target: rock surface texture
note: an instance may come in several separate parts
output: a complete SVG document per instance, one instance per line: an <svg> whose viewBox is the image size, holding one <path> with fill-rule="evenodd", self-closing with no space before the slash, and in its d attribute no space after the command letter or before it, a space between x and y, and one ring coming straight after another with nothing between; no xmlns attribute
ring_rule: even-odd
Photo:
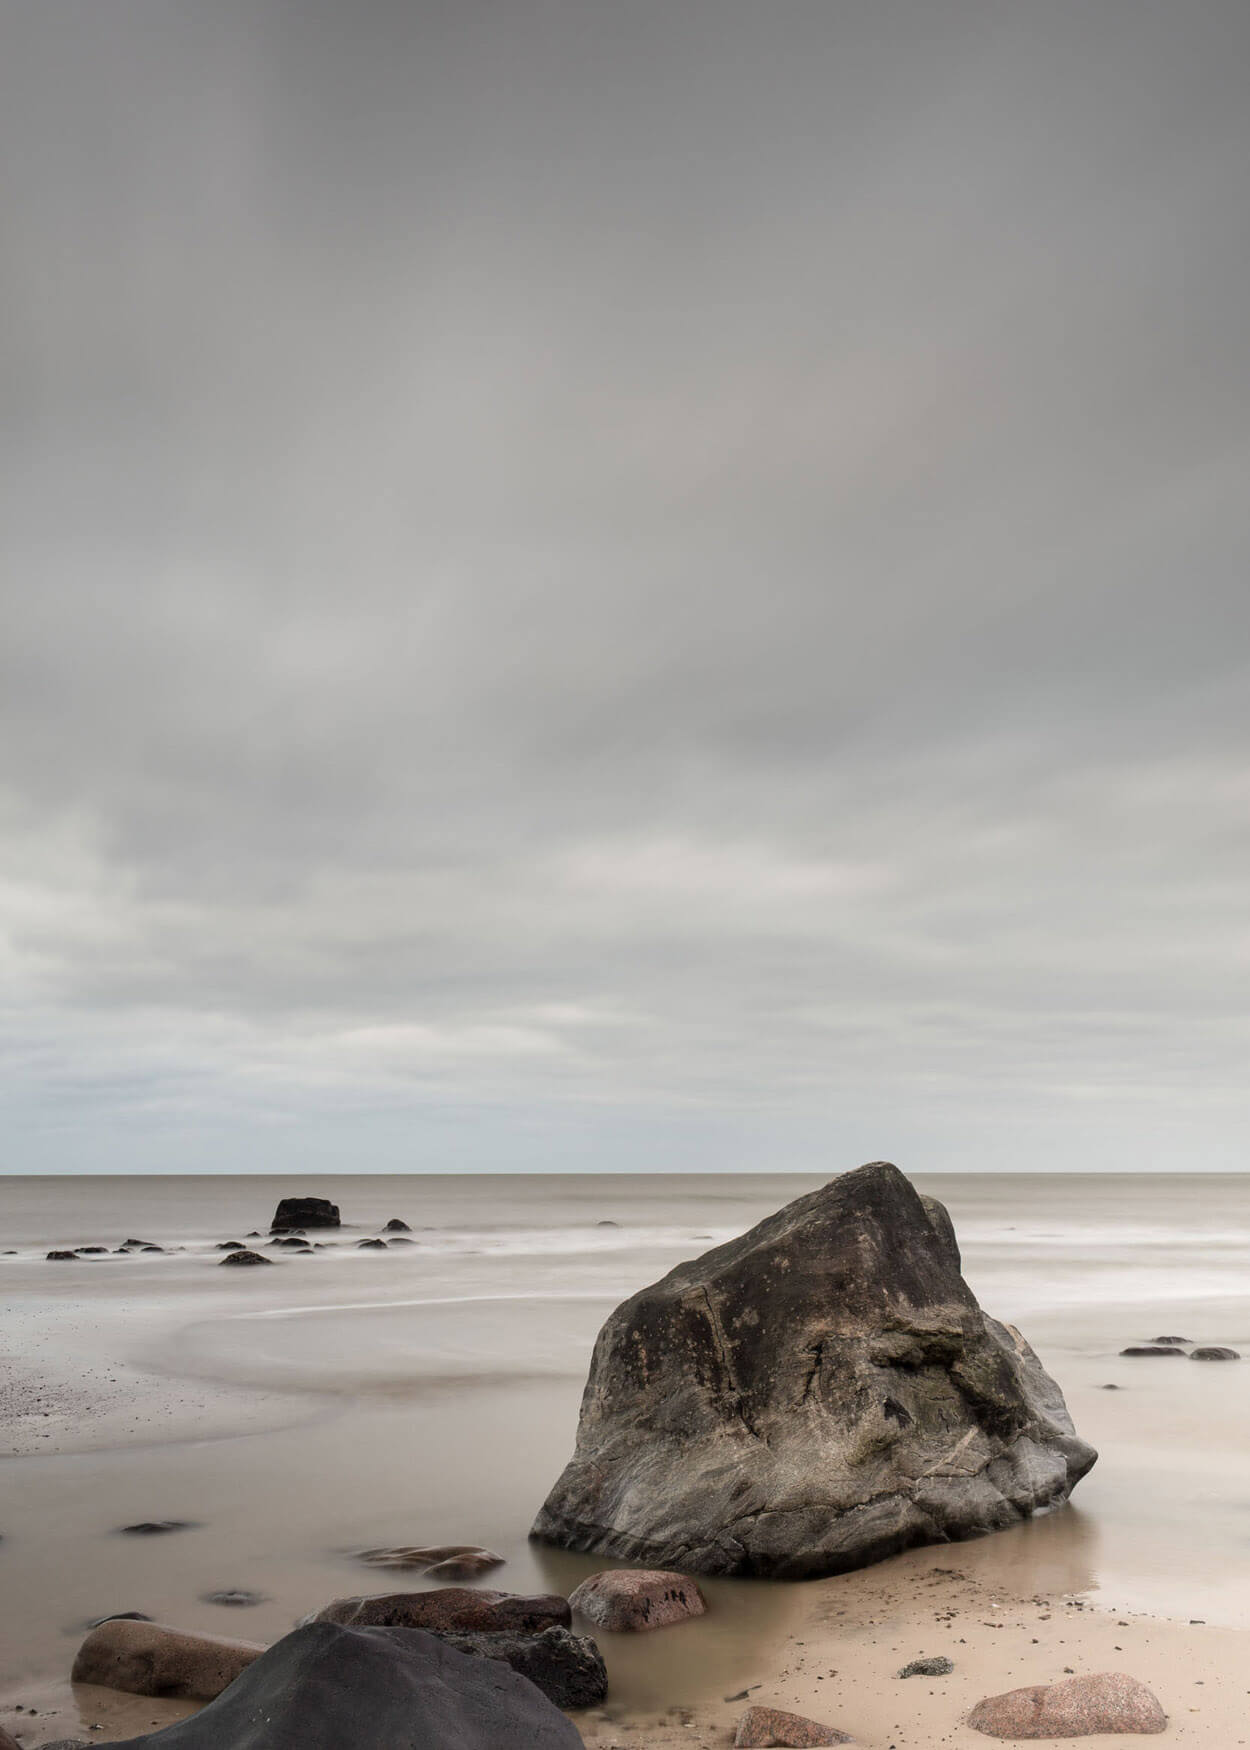
<svg viewBox="0 0 1250 1750"><path fill-rule="evenodd" d="M629 1569L605 1571L591 1576L570 1594L569 1607L606 1631L635 1632L661 1628L704 1614L707 1606L698 1585L682 1574L666 1571Z"/></svg>
<svg viewBox="0 0 1250 1750"><path fill-rule="evenodd" d="M588 1636L575 1635L564 1627L552 1626L540 1633L445 1634L442 1639L462 1652L499 1660L533 1683L556 1706L569 1712L601 1704L606 1698L608 1690L607 1668L595 1642Z"/></svg>
<svg viewBox="0 0 1250 1750"><path fill-rule="evenodd" d="M597 1337L573 1456L537 1517L532 1535L564 1547L695 1572L801 1578L859 1568L911 1545L969 1537L1008 1525L1065 1499L1097 1457L1076 1435L1061 1394L1021 1335L985 1315L961 1277L958 1247L946 1209L917 1193L897 1168L881 1161L855 1170L787 1206L743 1236L677 1268L615 1310Z"/></svg>
<svg viewBox="0 0 1250 1750"><path fill-rule="evenodd" d="M82 1643L72 1669L72 1681L95 1684L135 1694L207 1701L214 1699L266 1650L261 1645L211 1636L189 1634L162 1625L115 1617L91 1632Z"/></svg>
<svg viewBox="0 0 1250 1750"><path fill-rule="evenodd" d="M985 1699L974 1708L967 1723L989 1736L1013 1740L1078 1737L1101 1734L1159 1734L1167 1728L1167 1717L1153 1693L1137 1679L1122 1673L1100 1673L1046 1686L1023 1688Z"/></svg>
<svg viewBox="0 0 1250 1750"><path fill-rule="evenodd" d="M838 1745L853 1742L847 1734L799 1715L761 1705L747 1708L738 1721L734 1741L737 1750L766 1750L770 1747L782 1747L786 1750L807 1750L811 1747Z"/></svg>
<svg viewBox="0 0 1250 1750"><path fill-rule="evenodd" d="M520 1595L484 1589L450 1587L418 1593L394 1593L334 1600L310 1620L354 1626L379 1626L423 1629L432 1632L539 1633L552 1626L569 1627L571 1620L570 1601L559 1595Z"/></svg>
<svg viewBox="0 0 1250 1750"><path fill-rule="evenodd" d="M230 1689L204 1710L163 1730L129 1740L114 1750L346 1750L432 1750L583 1750L577 1728L529 1682L498 1661L468 1656L427 1634L381 1628L355 1629L317 1622L295 1630L258 1658Z"/></svg>

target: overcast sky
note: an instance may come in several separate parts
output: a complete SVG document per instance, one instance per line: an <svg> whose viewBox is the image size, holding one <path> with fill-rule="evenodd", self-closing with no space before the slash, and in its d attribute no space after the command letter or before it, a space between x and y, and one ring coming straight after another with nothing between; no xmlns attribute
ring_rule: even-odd
<svg viewBox="0 0 1250 1750"><path fill-rule="evenodd" d="M883 1155L910 1169L1245 1168L1250 1050L1250 341L1250 7L1242 0L445 0L0 0L0 583L0 1171L842 1168Z"/></svg>

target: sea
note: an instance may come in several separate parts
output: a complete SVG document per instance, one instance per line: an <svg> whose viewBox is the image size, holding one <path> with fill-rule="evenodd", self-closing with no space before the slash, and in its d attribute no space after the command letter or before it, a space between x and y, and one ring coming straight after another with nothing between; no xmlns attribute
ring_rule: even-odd
<svg viewBox="0 0 1250 1750"><path fill-rule="evenodd" d="M269 1641L334 1597L422 1584L361 1565L362 1549L427 1543L485 1544L505 1559L483 1585L565 1592L602 1562L529 1542L529 1524L570 1453L594 1335L613 1306L675 1265L737 1234L822 1180L778 1175L388 1176L0 1178L0 1690L63 1673L86 1621L130 1609L188 1628ZM1078 1430L1101 1454L1068 1507L960 1549L962 1557L1018 1592L1059 1590L1125 1611L1250 1626L1250 1176L916 1175L951 1210L969 1284L987 1310L1020 1328L1063 1388ZM614 1705L633 1710L721 1693L792 1619L802 1587L764 1582L710 1582L718 1608L675 1648L620 1646L610 1653ZM323 1250L264 1269L220 1269L222 1241L265 1237L279 1198L299 1194L331 1198L345 1222ZM1242 1364L1123 1358L1120 1351L1163 1334L1242 1350ZM163 1250L49 1263L47 1250L144 1239ZM393 1217L408 1223L410 1245L359 1249ZM158 1538L120 1535L128 1522L189 1521L187 1530ZM253 1592L262 1602L232 1611L206 1600L221 1588Z"/></svg>

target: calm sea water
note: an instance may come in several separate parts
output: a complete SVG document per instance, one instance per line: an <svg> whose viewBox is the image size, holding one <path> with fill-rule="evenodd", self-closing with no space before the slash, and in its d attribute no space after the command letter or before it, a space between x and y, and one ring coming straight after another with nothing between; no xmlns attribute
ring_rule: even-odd
<svg viewBox="0 0 1250 1750"><path fill-rule="evenodd" d="M386 1579L354 1561L354 1549L400 1542L485 1542L507 1558L500 1585L564 1590L601 1563L528 1544L528 1524L570 1451L591 1343L607 1311L629 1293L820 1182L774 1176L409 1178L354 1176L334 1179L192 1178L0 1180L0 1286L6 1309L0 1356L11 1390L0 1465L0 1686L64 1669L84 1618L132 1608L190 1627L270 1638L336 1594L385 1589ZM966 1549L975 1563L1004 1564L1013 1585L1084 1592L1115 1607L1250 1624L1250 1178L1017 1176L918 1178L954 1215L970 1284L988 1310L1021 1326L1065 1391L1078 1428L1103 1454L1069 1509ZM723 1582L698 1643L684 1636L679 1671L659 1648L613 1650L614 1695L623 1707L694 1699L740 1681L761 1638L794 1608L794 1588ZM269 1270L219 1271L215 1242L266 1229L278 1198L296 1192L333 1197L350 1225L329 1250ZM1241 1366L1120 1360L1124 1345L1167 1332L1246 1349ZM42 1256L51 1246L114 1245L133 1234L170 1248L169 1252L56 1266ZM115 1537L116 1525L154 1516L193 1519L199 1528L165 1540ZM392 1215L409 1222L415 1245L378 1254L355 1248ZM228 1615L200 1598L218 1587L253 1588L267 1599L256 1611Z"/></svg>

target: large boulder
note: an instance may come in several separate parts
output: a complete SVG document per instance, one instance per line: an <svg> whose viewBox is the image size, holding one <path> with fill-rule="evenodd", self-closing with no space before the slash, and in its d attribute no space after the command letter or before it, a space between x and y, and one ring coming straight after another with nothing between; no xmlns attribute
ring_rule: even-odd
<svg viewBox="0 0 1250 1750"><path fill-rule="evenodd" d="M1097 1673L1050 1685L1022 1688L982 1700L968 1716L969 1725L991 1737L1012 1740L1051 1739L1099 1735L1159 1734L1167 1728L1167 1716L1156 1697L1142 1682L1124 1673Z"/></svg>
<svg viewBox="0 0 1250 1750"><path fill-rule="evenodd" d="M341 1224L339 1207L328 1200L314 1197L296 1197L280 1199L271 1226L271 1231L313 1228L338 1228Z"/></svg>
<svg viewBox="0 0 1250 1750"><path fill-rule="evenodd" d="M381 1628L351 1628L315 1622L297 1629L269 1649L218 1699L198 1713L160 1731L126 1741L113 1750L345 1750L426 1750L437 1745L452 1750L583 1750L578 1730L534 1685L497 1660L468 1656L427 1633Z"/></svg>
<svg viewBox="0 0 1250 1750"><path fill-rule="evenodd" d="M111 1618L92 1630L81 1644L72 1669L72 1681L98 1685L140 1695L208 1701L222 1693L266 1649L254 1643L179 1631L156 1623L127 1618Z"/></svg>
<svg viewBox="0 0 1250 1750"><path fill-rule="evenodd" d="M799 1578L856 1569L912 1545L976 1536L1063 1501L1097 1456L1075 1433L1061 1393L1021 1335L984 1314L963 1280L952 1225L942 1206L920 1196L895 1166L875 1161L780 1209L743 1236L677 1268L618 1307L598 1334L573 1456L538 1515L532 1535L566 1547L679 1570Z"/></svg>

